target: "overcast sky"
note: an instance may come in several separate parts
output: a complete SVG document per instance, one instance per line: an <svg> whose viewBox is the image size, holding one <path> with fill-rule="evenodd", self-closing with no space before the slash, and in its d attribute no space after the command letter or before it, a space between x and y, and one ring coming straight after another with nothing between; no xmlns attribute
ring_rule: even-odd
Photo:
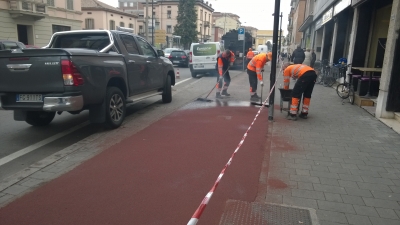
<svg viewBox="0 0 400 225"><path fill-rule="evenodd" d="M274 6L275 0L204 0L212 4L215 11L222 12L228 12L236 14L240 17L240 21L246 26L252 26L260 30L273 30L273 20ZM286 35L287 33L288 15L290 11L290 0L280 0L281 2L280 11L283 12L282 29ZM99 0L111 6L118 7L118 0Z"/></svg>

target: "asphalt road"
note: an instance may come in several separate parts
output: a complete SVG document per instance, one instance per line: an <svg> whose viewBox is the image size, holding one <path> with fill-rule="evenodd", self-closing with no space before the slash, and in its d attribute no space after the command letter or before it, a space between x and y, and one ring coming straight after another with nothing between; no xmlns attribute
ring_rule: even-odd
<svg viewBox="0 0 400 225"><path fill-rule="evenodd" d="M44 127L33 127L26 123L13 120L13 112L0 110L0 181L47 157L92 135L101 132L109 132L98 124L89 124L88 119L89 111L85 111L77 115L72 115L66 112L56 116L52 123L48 126ZM175 71L179 72L180 78L176 80L176 84L173 88L173 96L186 95L187 91L193 92L193 87L197 87L196 92L200 95L208 93L217 78L204 75L200 75L196 78L192 78L190 73L189 68L183 68L175 67ZM127 119L138 113L140 114L144 109L156 109L162 105L159 95L128 106L128 114ZM231 71L231 77L238 74L242 71ZM182 104L191 100L184 98Z"/></svg>

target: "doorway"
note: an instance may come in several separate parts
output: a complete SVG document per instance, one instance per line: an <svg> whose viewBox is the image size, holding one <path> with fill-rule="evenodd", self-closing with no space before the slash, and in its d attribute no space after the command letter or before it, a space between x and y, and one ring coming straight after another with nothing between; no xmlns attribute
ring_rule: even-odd
<svg viewBox="0 0 400 225"><path fill-rule="evenodd" d="M17 24L17 29L18 41L21 42L26 45L34 45L33 26L31 25L27 25Z"/></svg>

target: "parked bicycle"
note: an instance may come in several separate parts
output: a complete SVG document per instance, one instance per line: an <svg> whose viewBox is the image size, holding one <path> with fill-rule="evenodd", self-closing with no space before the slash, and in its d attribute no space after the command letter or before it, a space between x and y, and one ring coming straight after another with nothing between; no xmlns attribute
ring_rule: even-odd
<svg viewBox="0 0 400 225"><path fill-rule="evenodd" d="M346 64L348 65L344 65L339 69L340 73L343 77L343 82L338 85L336 89L338 96L343 99L343 100L348 98L350 103L353 104L354 104L355 95L353 86L352 81L352 75L351 73L347 74L349 75L349 82L347 82L346 75L347 68L351 66L351 64Z"/></svg>
<svg viewBox="0 0 400 225"><path fill-rule="evenodd" d="M336 82L336 78L332 72L331 71L331 66L329 65L329 61L326 59L325 59L321 61L320 75L317 78L317 79L316 83L324 85L326 87L332 87L335 82Z"/></svg>

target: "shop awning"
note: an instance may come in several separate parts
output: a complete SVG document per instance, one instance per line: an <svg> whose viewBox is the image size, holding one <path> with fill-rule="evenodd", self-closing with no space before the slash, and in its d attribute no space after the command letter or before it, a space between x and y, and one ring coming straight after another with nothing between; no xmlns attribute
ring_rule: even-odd
<svg viewBox="0 0 400 225"><path fill-rule="evenodd" d="M300 26L298 31L301 32L305 32L310 25L312 24L313 20L313 15L309 15L305 20L301 26Z"/></svg>

